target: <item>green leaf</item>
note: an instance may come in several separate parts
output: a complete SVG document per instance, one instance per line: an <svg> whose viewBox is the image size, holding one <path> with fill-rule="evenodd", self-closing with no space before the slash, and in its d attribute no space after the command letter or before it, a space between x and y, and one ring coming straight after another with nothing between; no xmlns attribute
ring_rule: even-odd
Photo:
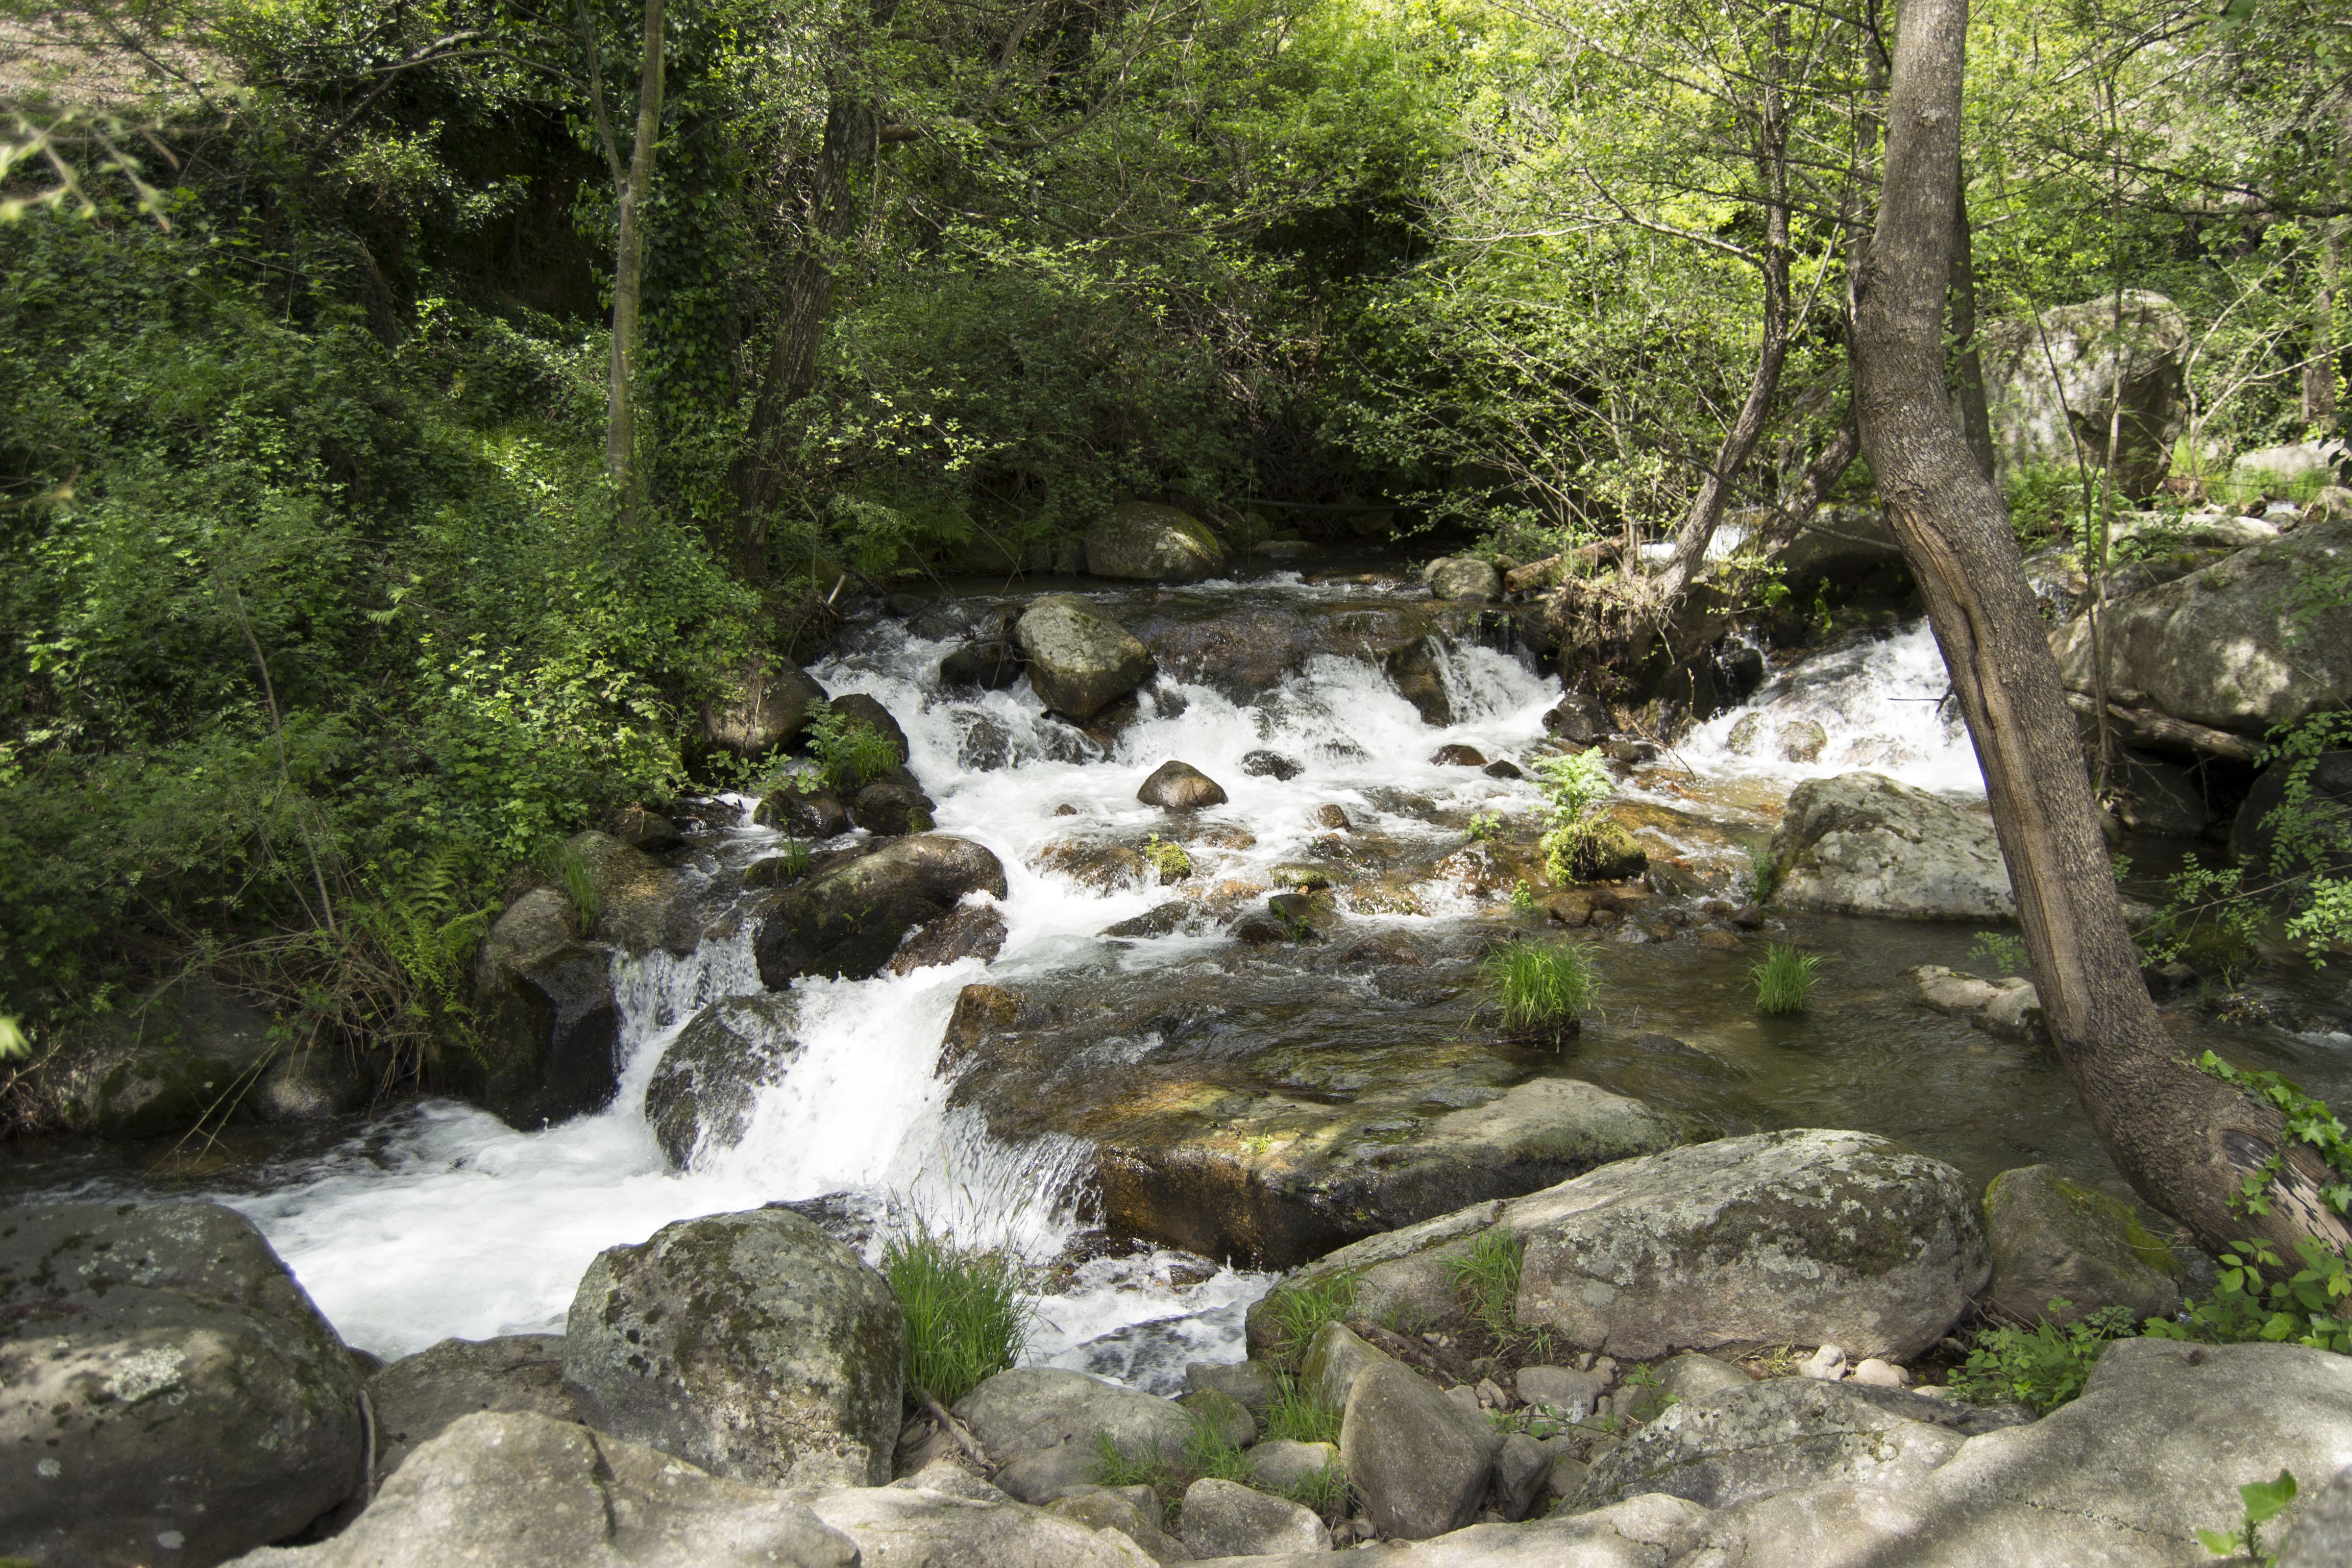
<svg viewBox="0 0 2352 1568"><path fill-rule="evenodd" d="M2198 1540L2210 1552L2217 1555L2227 1557L2236 1555L2237 1539L2210 1530L2200 1529L2196 1532Z"/></svg>
<svg viewBox="0 0 2352 1568"><path fill-rule="evenodd" d="M2283 1468L2275 1479L2266 1483L2250 1483L2238 1488L2244 1503L2249 1524L2258 1526L2270 1521L2293 1501L2297 1492L2297 1483L2291 1471Z"/></svg>

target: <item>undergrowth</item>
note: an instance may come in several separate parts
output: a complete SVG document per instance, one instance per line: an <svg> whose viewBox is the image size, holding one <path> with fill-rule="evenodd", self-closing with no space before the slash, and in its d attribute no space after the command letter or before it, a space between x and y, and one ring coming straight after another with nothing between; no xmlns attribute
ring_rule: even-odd
<svg viewBox="0 0 2352 1568"><path fill-rule="evenodd" d="M1306 1443L1338 1443L1342 1413L1310 1398L1297 1387L1295 1378L1282 1376L1276 1396L1270 1402L1263 1424L1263 1437L1271 1440L1286 1440Z"/></svg>
<svg viewBox="0 0 2352 1568"><path fill-rule="evenodd" d="M1979 1333L1965 1364L1951 1373L1948 1384L1960 1395L1980 1405L2012 1399L2042 1415L2079 1396L2100 1356L2114 1341L2133 1336L2133 1316L2126 1308L2105 1308L2063 1324L2048 1320L2031 1327L2000 1327ZM2062 1313L2071 1305L2062 1299L2049 1302L2051 1313Z"/></svg>
<svg viewBox="0 0 2352 1568"><path fill-rule="evenodd" d="M1026 1342L1034 1307L1017 1261L1004 1253L959 1247L952 1238L919 1226L885 1244L882 1270L904 1310L906 1377L908 1387L928 1393L943 1405L951 1405L988 1377L1014 1364Z"/></svg>
<svg viewBox="0 0 2352 1568"><path fill-rule="evenodd" d="M1278 1287L1267 1299L1266 1306L1276 1333L1271 1359L1284 1366L1294 1367L1310 1340L1327 1322L1344 1321L1354 1313L1358 1281L1353 1274L1342 1273L1317 1280Z"/></svg>
<svg viewBox="0 0 2352 1568"><path fill-rule="evenodd" d="M1517 1322L1515 1308L1524 1258L1525 1237L1497 1226L1479 1234L1467 1256L1446 1260L1446 1268L1457 1292L1469 1298L1472 1312L1496 1340L1507 1339Z"/></svg>

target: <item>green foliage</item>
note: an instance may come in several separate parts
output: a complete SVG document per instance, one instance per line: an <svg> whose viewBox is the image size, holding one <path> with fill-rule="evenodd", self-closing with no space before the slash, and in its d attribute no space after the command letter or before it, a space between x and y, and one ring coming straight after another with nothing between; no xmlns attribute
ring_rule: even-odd
<svg viewBox="0 0 2352 1568"><path fill-rule="evenodd" d="M1163 840L1155 832L1148 837L1142 852L1147 862L1152 866L1163 884L1190 877L1193 870L1193 865L1184 847L1178 843Z"/></svg>
<svg viewBox="0 0 2352 1568"><path fill-rule="evenodd" d="M1352 1486L1344 1467L1335 1460L1307 1478L1281 1489L1278 1494L1312 1510L1329 1522L1340 1520L1352 1511L1355 1500ZM1331 1437L1317 1440L1337 1442L1336 1426Z"/></svg>
<svg viewBox="0 0 2352 1568"><path fill-rule="evenodd" d="M1591 956L1582 944L1570 942L1515 942L1503 946L1486 959L1483 966L1486 979L1496 989L1507 1030L1535 1030L1559 1027L1578 1017L1592 1005L1599 984Z"/></svg>
<svg viewBox="0 0 2352 1568"><path fill-rule="evenodd" d="M827 784L837 794L849 795L899 765L902 760L895 742L865 718L845 713L829 701L812 704L806 731L807 746Z"/></svg>
<svg viewBox="0 0 2352 1568"><path fill-rule="evenodd" d="M2302 1268L2294 1269L2269 1243L2248 1239L2218 1258L2222 1267L2212 1295L2186 1303L2180 1321L2150 1320L2144 1330L2149 1336L2217 1342L2283 1342L2352 1354L2352 1271L2341 1253L2308 1237L2294 1246Z"/></svg>
<svg viewBox="0 0 2352 1568"><path fill-rule="evenodd" d="M1133 1455L1119 1447L1108 1431L1098 1434L1096 1443L1097 1458L1089 1471L1094 1484L1107 1488L1146 1487L1164 1496L1175 1489L1175 1470L1154 1447Z"/></svg>
<svg viewBox="0 0 2352 1568"><path fill-rule="evenodd" d="M1025 1343L1034 1308L1018 1261L1003 1253L959 1247L952 1238L920 1225L886 1243L881 1268L906 1315L906 1379L908 1388L926 1391L944 1405L950 1405L991 1375L1014 1365Z"/></svg>
<svg viewBox="0 0 2352 1568"><path fill-rule="evenodd" d="M1979 1404L2015 1399L2042 1415L2077 1397L2107 1345L2134 1332L2132 1315L2126 1309L2110 1308L2087 1313L2063 1325L2049 1318L2030 1328L2002 1327L1979 1332L1964 1366L1951 1373L1949 1384L1959 1395ZM2053 1314L2064 1311L2070 1304L2060 1299L2048 1304Z"/></svg>
<svg viewBox="0 0 2352 1568"><path fill-rule="evenodd" d="M1591 860L1600 819L1594 816L1594 806L1616 792L1616 781L1597 748L1571 755L1538 758L1531 766L1545 800L1549 826L1540 841L1549 874L1558 881L1580 880L1593 869Z"/></svg>
<svg viewBox="0 0 2352 1568"><path fill-rule="evenodd" d="M2283 1468L2275 1480L2242 1485L2239 1489L2244 1512L2239 1530L2230 1534L2201 1529L2196 1531L2199 1542L2216 1555L2231 1558L2242 1557L2267 1565L2276 1559L2262 1552L2258 1531L2290 1505L2297 1494L2297 1482L2292 1472Z"/></svg>
<svg viewBox="0 0 2352 1568"><path fill-rule="evenodd" d="M1500 838L1505 831L1502 818L1496 814L1473 814L1465 829L1465 837L1472 842L1488 841Z"/></svg>
<svg viewBox="0 0 2352 1568"><path fill-rule="evenodd" d="M1264 1436L1269 1439L1283 1439L1306 1443L1325 1442L1338 1444L1342 1413L1310 1399L1297 1387L1296 1380L1286 1374L1281 1377L1277 1394L1269 1404L1264 1425Z"/></svg>
<svg viewBox="0 0 2352 1568"><path fill-rule="evenodd" d="M2029 963L2022 937L2013 932L1987 931L1978 932L1969 950L1970 958L1983 962L1998 974L2023 973Z"/></svg>
<svg viewBox="0 0 2352 1568"><path fill-rule="evenodd" d="M2320 1200L2336 1214L2352 1213L2352 1142L2347 1142L2346 1127L2326 1103L2310 1096L2275 1072L2236 1068L2208 1050L2198 1061L2199 1069L2271 1106L2284 1118L2285 1139L2303 1145L2316 1156L2332 1178L2320 1188ZM2283 1148L2244 1180L2234 1200L2251 1213L2262 1215L2270 1212L2270 1190L2284 1170Z"/></svg>
<svg viewBox="0 0 2352 1568"><path fill-rule="evenodd" d="M2185 856L2183 868L2168 879L2168 900L2157 918L2137 938L2144 953L2154 963L2183 961L2216 979L2225 990L2235 990L2260 957L2260 940L2269 918L2259 901L2247 894L2241 868L2204 867L2192 854Z"/></svg>
<svg viewBox="0 0 2352 1568"><path fill-rule="evenodd" d="M27 1058L31 1055L32 1047L17 1020L7 1016L0 1016L0 1061Z"/></svg>
<svg viewBox="0 0 2352 1568"><path fill-rule="evenodd" d="M1525 878L1516 879L1509 896L1509 903L1515 912L1524 914L1532 912L1537 906L1533 888Z"/></svg>
<svg viewBox="0 0 2352 1568"><path fill-rule="evenodd" d="M1751 901L1760 908L1769 904L1777 889L1780 874L1778 859L1769 845L1750 847L1748 852L1749 862L1748 892Z"/></svg>
<svg viewBox="0 0 2352 1568"><path fill-rule="evenodd" d="M1479 1234L1466 1257L1447 1259L1446 1268L1457 1293L1468 1296L1475 1317L1498 1340L1507 1336L1516 1321L1516 1301L1524 1258L1525 1237L1519 1233L1496 1226Z"/></svg>
<svg viewBox="0 0 2352 1568"><path fill-rule="evenodd" d="M1765 959L1751 966L1750 976L1755 991L1758 1012L1771 1016L1793 1016L1803 1011L1823 960L1818 955L1803 953L1791 944L1775 943L1769 946Z"/></svg>
<svg viewBox="0 0 2352 1568"><path fill-rule="evenodd" d="M601 913L601 896L583 860L568 844L556 844L550 856L553 880L562 888L570 905L576 933L584 937L592 931Z"/></svg>
<svg viewBox="0 0 2352 1568"><path fill-rule="evenodd" d="M1276 1287L1266 1299L1268 1314L1276 1331L1271 1360L1292 1366L1309 1341L1327 1322L1345 1322L1354 1312L1358 1281L1352 1273L1342 1272L1318 1280Z"/></svg>

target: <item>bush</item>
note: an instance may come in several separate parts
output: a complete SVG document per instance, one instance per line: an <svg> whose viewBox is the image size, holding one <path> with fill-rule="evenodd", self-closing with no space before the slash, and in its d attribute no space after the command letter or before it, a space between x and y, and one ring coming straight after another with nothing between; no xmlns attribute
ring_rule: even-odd
<svg viewBox="0 0 2352 1568"><path fill-rule="evenodd" d="M2151 1337L2220 1342L2283 1342L2352 1354L2352 1271L2344 1257L2316 1239L2305 1238L2295 1244L2302 1268L2292 1269L2277 1250L2265 1242L2248 1239L2218 1258L2222 1268L2213 1295L2186 1303L2180 1321L2149 1320L2145 1331Z"/></svg>
<svg viewBox="0 0 2352 1568"><path fill-rule="evenodd" d="M844 714L830 702L818 702L811 706L808 736L809 749L827 784L838 794L848 795L899 765L901 759L896 743L866 719Z"/></svg>
<svg viewBox="0 0 2352 1568"><path fill-rule="evenodd" d="M906 1377L908 1387L927 1392L943 1405L951 1405L987 1378L1013 1365L1025 1344L1034 1305L1023 1288L1023 1272L1016 1260L1002 1253L960 1247L951 1239L919 1226L885 1245L882 1270L901 1304L906 1321Z"/></svg>
<svg viewBox="0 0 2352 1568"><path fill-rule="evenodd" d="M2016 1399L2042 1415L2078 1396L2106 1345L2135 1331L2128 1309L2112 1308L2088 1313L2064 1325L2047 1321L2032 1328L2000 1328L1979 1333L1965 1366L1952 1373L1949 1384L1962 1396L1980 1404ZM2061 1299L2048 1303L2053 1313L2064 1311L2069 1304Z"/></svg>
<svg viewBox="0 0 2352 1568"><path fill-rule="evenodd" d="M1486 960L1486 975L1496 991L1506 1029L1516 1031L1558 1029L1575 1020L1591 1005L1599 984L1587 949L1577 943L1513 942Z"/></svg>
<svg viewBox="0 0 2352 1568"><path fill-rule="evenodd" d="M1597 819L1592 816L1593 806L1615 793L1616 782L1597 749L1570 755L1538 759L1531 766L1544 795L1550 826L1540 841L1550 875L1558 881L1585 880L1591 870Z"/></svg>
<svg viewBox="0 0 2352 1568"><path fill-rule="evenodd" d="M1822 961L1818 955L1802 953L1791 944L1772 943L1765 958L1752 967L1750 972L1757 995L1758 1012L1773 1016L1793 1016L1804 1010Z"/></svg>

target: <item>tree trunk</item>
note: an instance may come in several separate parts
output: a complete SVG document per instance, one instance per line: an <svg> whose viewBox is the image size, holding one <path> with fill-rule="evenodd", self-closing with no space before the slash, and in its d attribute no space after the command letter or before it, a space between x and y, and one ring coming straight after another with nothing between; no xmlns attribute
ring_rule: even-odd
<svg viewBox="0 0 2352 1568"><path fill-rule="evenodd" d="M1995 463L1986 388L1976 334L1976 289L1973 267L1972 229L1966 205L1966 177L1964 169L1956 184L1956 204L1950 282L1950 314L1953 367L1958 411L1964 437L1979 473L1989 481L1994 478Z"/></svg>
<svg viewBox="0 0 2352 1568"><path fill-rule="evenodd" d="M643 205L654 177L664 94L664 0L646 0L643 24L641 77L635 136L627 172L619 193L606 443L606 470L622 494L624 509L635 510L637 485L633 395L640 339L639 318L645 253Z"/></svg>
<svg viewBox="0 0 2352 1568"><path fill-rule="evenodd" d="M1876 226L1857 277L1853 363L1863 447L1924 596L1979 758L2049 1028L2096 1131L2133 1188L2211 1249L2245 1237L2348 1238L2341 1221L2319 1204L2313 1167L2294 1150L2263 1217L2233 1208L2231 1196L2277 1150L2282 1126L2277 1115L2190 1066L2167 1036L2141 978L2098 826L2072 717L2001 501L1968 451L1947 393L1942 324L1956 215L1968 0L1910 0L1901 8L1888 106L1885 168Z"/></svg>

